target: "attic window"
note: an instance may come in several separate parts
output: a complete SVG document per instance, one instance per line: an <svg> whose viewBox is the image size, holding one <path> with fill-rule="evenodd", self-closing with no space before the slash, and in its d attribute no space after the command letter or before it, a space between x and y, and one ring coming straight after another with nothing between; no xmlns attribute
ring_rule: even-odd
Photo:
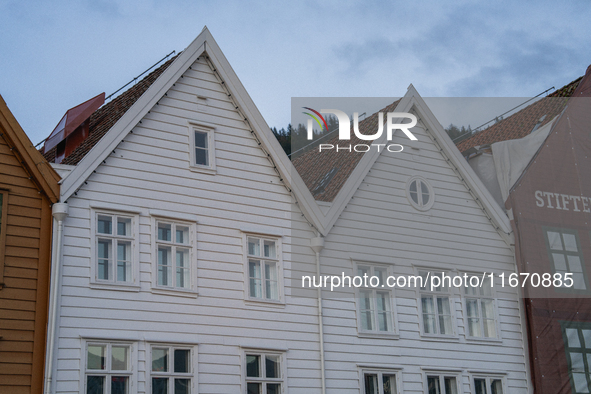
<svg viewBox="0 0 591 394"><path fill-rule="evenodd" d="M407 197L412 206L416 209L421 211L425 211L431 208L434 202L434 193L432 188L428 182L424 178L415 176L410 179L407 183L406 192L407 190Z"/></svg>
<svg viewBox="0 0 591 394"><path fill-rule="evenodd" d="M190 153L190 169L198 171L211 173L215 172L216 167L215 154L215 146L214 129L200 125L190 124L189 129L189 136L191 144Z"/></svg>
<svg viewBox="0 0 591 394"><path fill-rule="evenodd" d="M537 123L531 131L530 133L532 133L536 131L541 125L544 121L546 117L546 114L539 119Z"/></svg>

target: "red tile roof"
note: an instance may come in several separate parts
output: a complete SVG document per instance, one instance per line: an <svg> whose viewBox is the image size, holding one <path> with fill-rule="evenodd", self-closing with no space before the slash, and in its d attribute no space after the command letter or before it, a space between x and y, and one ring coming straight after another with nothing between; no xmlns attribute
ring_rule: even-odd
<svg viewBox="0 0 591 394"><path fill-rule="evenodd" d="M291 161L316 200L328 202L332 202L339 192L363 156L363 152L354 152L330 150L324 151L321 154L316 147L300 155ZM378 112L393 112L400 100L398 100L383 109L375 113L363 120L359 122L359 131L363 134L374 134L378 127ZM338 145L338 132L323 143L327 144ZM349 144L354 145L368 142L359 139L353 133ZM327 178L322 182L326 175Z"/></svg>
<svg viewBox="0 0 591 394"><path fill-rule="evenodd" d="M486 145L501 141L522 138L530 134L536 125L540 123L538 127L541 127L550 121L563 110L567 100L562 98L570 98L583 77L580 77L549 95L537 101L525 108L482 131L476 133L469 138L458 142L457 146L460 152L466 152L467 150L476 146ZM545 118L540 122L541 117Z"/></svg>
<svg viewBox="0 0 591 394"><path fill-rule="evenodd" d="M89 131L88 137L69 155L60 164L77 165L84 157L112 127L133 105L167 68L175 60L175 56L153 71L140 81L108 103L104 105L93 113L90 118ZM55 162L56 147L43 154L46 159L50 162Z"/></svg>

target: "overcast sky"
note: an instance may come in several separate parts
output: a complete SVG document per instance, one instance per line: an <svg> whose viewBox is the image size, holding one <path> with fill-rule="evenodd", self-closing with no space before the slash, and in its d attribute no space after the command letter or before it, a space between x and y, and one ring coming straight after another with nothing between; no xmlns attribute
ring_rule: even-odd
<svg viewBox="0 0 591 394"><path fill-rule="evenodd" d="M72 1L0 0L0 93L33 142L39 142L51 132L66 110L104 91L108 95L173 50L182 50L207 26L269 125L282 128L290 121L292 96L316 97L402 96L411 82L423 97L478 96L492 97L533 96L553 86L558 88L582 75L591 61L589 23L591 2L587 0L558 1L349 1L300 2L240 1L117 1L104 0Z"/></svg>

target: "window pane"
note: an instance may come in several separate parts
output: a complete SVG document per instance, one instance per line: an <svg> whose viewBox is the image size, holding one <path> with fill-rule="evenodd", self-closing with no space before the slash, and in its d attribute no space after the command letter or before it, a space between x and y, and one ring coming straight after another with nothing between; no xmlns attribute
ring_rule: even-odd
<svg viewBox="0 0 591 394"><path fill-rule="evenodd" d="M260 256L260 240L256 238L250 238L249 236L248 241L248 254L251 255L256 256Z"/></svg>
<svg viewBox="0 0 591 394"><path fill-rule="evenodd" d="M266 367L266 378L280 378L280 356L276 355L267 355L266 357L265 355Z"/></svg>
<svg viewBox="0 0 591 394"><path fill-rule="evenodd" d="M363 394L379 394L377 380L378 378L376 374L365 374L365 393Z"/></svg>
<svg viewBox="0 0 591 394"><path fill-rule="evenodd" d="M267 262L265 264L265 293L267 299L272 299L277 300L279 299L278 295L277 276L277 271L276 264Z"/></svg>
<svg viewBox="0 0 591 394"><path fill-rule="evenodd" d="M362 329L367 330L374 330L374 320L372 306L371 291L360 291L360 311L361 323Z"/></svg>
<svg viewBox="0 0 591 394"><path fill-rule="evenodd" d="M175 379L175 385L174 394L189 394L190 392L190 379Z"/></svg>
<svg viewBox="0 0 591 394"><path fill-rule="evenodd" d="M493 379L491 382L491 394L503 394L502 383L503 382L499 379Z"/></svg>
<svg viewBox="0 0 591 394"><path fill-rule="evenodd" d="M587 383L586 374L584 373L572 373L573 381L574 381L575 389L577 393L589 393L589 391Z"/></svg>
<svg viewBox="0 0 591 394"><path fill-rule="evenodd" d="M110 272L109 271L111 251L111 240L102 240L98 239L98 270L97 274L99 279L104 280L108 280Z"/></svg>
<svg viewBox="0 0 591 394"><path fill-rule="evenodd" d="M267 383L267 394L280 394L281 392L281 385L277 383Z"/></svg>
<svg viewBox="0 0 591 394"><path fill-rule="evenodd" d="M190 373L190 350L186 349L174 349L174 373Z"/></svg>
<svg viewBox="0 0 591 394"><path fill-rule="evenodd" d="M103 345L88 345L87 364L87 370L104 370L106 367L106 347Z"/></svg>
<svg viewBox="0 0 591 394"><path fill-rule="evenodd" d="M449 298L447 297L437 297L437 299L438 311L440 315L449 315L451 314Z"/></svg>
<svg viewBox="0 0 591 394"><path fill-rule="evenodd" d="M566 251L574 252L578 252L576 238L574 234L563 233L564 245Z"/></svg>
<svg viewBox="0 0 591 394"><path fill-rule="evenodd" d="M103 376L87 376L87 394L104 394L105 386L105 377Z"/></svg>
<svg viewBox="0 0 591 394"><path fill-rule="evenodd" d="M175 242L177 243L184 244L188 244L189 242L189 227L181 226L176 225L176 237Z"/></svg>
<svg viewBox="0 0 591 394"><path fill-rule="evenodd" d="M101 234L112 234L112 218L109 216L100 215L98 216L97 227L97 232Z"/></svg>
<svg viewBox="0 0 591 394"><path fill-rule="evenodd" d="M437 376L428 376L428 394L442 394L441 391L439 377Z"/></svg>
<svg viewBox="0 0 591 394"><path fill-rule="evenodd" d="M261 388L261 384L259 383L247 383L247 394L260 394L262 393Z"/></svg>
<svg viewBox="0 0 591 394"><path fill-rule="evenodd" d="M571 366L573 371L583 371L584 373L584 367L583 354L581 353L571 352L570 354Z"/></svg>
<svg viewBox="0 0 591 394"><path fill-rule="evenodd" d="M396 380L395 375L383 375L383 394L395 394L397 393L396 384Z"/></svg>
<svg viewBox="0 0 591 394"><path fill-rule="evenodd" d="M181 249L177 248L176 253L176 262L177 266L176 271L176 287L185 288L190 288L190 281L189 256L189 250L185 249Z"/></svg>
<svg viewBox="0 0 591 394"><path fill-rule="evenodd" d="M128 355L129 348L120 346L112 346L111 353L111 357L112 361L111 364L111 369L115 371L125 371L129 370Z"/></svg>
<svg viewBox="0 0 591 394"><path fill-rule="evenodd" d="M247 377L262 377L260 373L260 356L258 355L247 355L246 358L246 367Z"/></svg>
<svg viewBox="0 0 591 394"><path fill-rule="evenodd" d="M158 246L158 284L165 286L172 286L172 277L171 254L171 247Z"/></svg>
<svg viewBox="0 0 591 394"><path fill-rule="evenodd" d="M575 348L580 348L581 346L577 329L567 328L566 331L567 341L568 347Z"/></svg>
<svg viewBox="0 0 591 394"><path fill-rule="evenodd" d="M422 205L427 205L429 201L430 197L429 191L427 186L425 183L421 182L420 182L422 194Z"/></svg>
<svg viewBox="0 0 591 394"><path fill-rule="evenodd" d="M551 231L548 231L547 234L549 244L551 249L554 250L563 250L561 238L559 233Z"/></svg>
<svg viewBox="0 0 591 394"><path fill-rule="evenodd" d="M195 148L195 164L200 165L208 166L209 165L208 160L208 154L206 149L199 148Z"/></svg>
<svg viewBox="0 0 591 394"><path fill-rule="evenodd" d="M445 390L445 394L457 394L457 390L456 379L453 377L446 377L444 378Z"/></svg>
<svg viewBox="0 0 591 394"><path fill-rule="evenodd" d="M171 241L171 224L159 223L158 224L158 240L165 241Z"/></svg>
<svg viewBox="0 0 591 394"><path fill-rule="evenodd" d="M249 260L249 273L250 287L249 285L250 296L253 297L262 298L262 292L261 265L259 261L253 260Z"/></svg>
<svg viewBox="0 0 591 394"><path fill-rule="evenodd" d="M566 272L567 268L564 254L560 253L552 253L552 257L554 264L554 266L556 271Z"/></svg>
<svg viewBox="0 0 591 394"><path fill-rule="evenodd" d="M206 148L204 149L208 148L207 139L207 133L205 132L195 131L195 147Z"/></svg>
<svg viewBox="0 0 591 394"><path fill-rule="evenodd" d="M168 372L168 348L152 348L152 371L157 372Z"/></svg>
<svg viewBox="0 0 591 394"><path fill-rule="evenodd" d="M390 309L389 298L387 293L377 293L377 297L376 299L377 303L378 321L378 329L381 331L390 331L390 312L389 314Z"/></svg>
<svg viewBox="0 0 591 394"><path fill-rule="evenodd" d="M117 244L117 281L123 282L127 282L131 281L131 243L127 242L120 242L120 240Z"/></svg>
<svg viewBox="0 0 591 394"><path fill-rule="evenodd" d="M486 390L486 380L484 379L474 379L475 394L489 394Z"/></svg>
<svg viewBox="0 0 591 394"><path fill-rule="evenodd" d="M128 383L129 377L127 376L113 376L111 379L111 394L128 394Z"/></svg>
<svg viewBox="0 0 591 394"><path fill-rule="evenodd" d="M412 200L417 204L419 204L417 189L417 180L414 181L410 183L410 195Z"/></svg>
<svg viewBox="0 0 591 394"><path fill-rule="evenodd" d="M131 236L131 218L118 218L117 221L117 235L124 236Z"/></svg>
<svg viewBox="0 0 591 394"><path fill-rule="evenodd" d="M589 349L591 348L591 330L587 329L585 329L581 330L584 340L584 346L582 346L586 348Z"/></svg>
<svg viewBox="0 0 591 394"><path fill-rule="evenodd" d="M152 378L152 394L168 394L168 378Z"/></svg>
<svg viewBox="0 0 591 394"><path fill-rule="evenodd" d="M269 241L265 240L264 243L264 256L267 257L272 258L276 258L276 246L274 241Z"/></svg>

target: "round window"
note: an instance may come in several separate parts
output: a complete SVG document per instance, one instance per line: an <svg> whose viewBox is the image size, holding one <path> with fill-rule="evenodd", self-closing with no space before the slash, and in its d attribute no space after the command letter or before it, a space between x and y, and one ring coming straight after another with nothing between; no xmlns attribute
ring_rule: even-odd
<svg viewBox="0 0 591 394"><path fill-rule="evenodd" d="M407 184L407 197L413 207L417 209L422 211L430 209L434 202L434 195L432 187L428 184L426 180L420 177L412 177Z"/></svg>

